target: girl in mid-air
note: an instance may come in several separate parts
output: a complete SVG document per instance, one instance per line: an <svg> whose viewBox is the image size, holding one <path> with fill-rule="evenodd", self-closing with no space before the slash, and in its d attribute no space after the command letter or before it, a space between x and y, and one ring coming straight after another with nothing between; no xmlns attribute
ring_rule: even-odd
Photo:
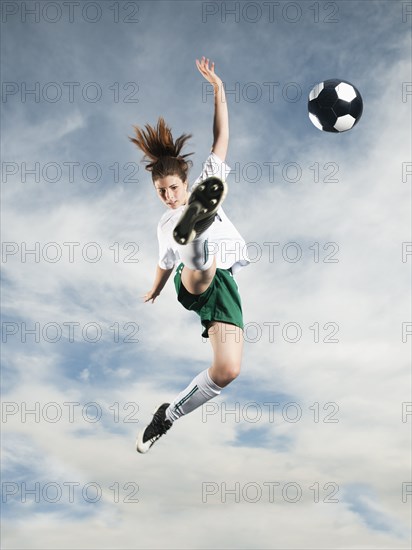
<svg viewBox="0 0 412 550"><path fill-rule="evenodd" d="M182 148L191 135L184 134L174 141L170 129L160 116L156 128L145 125L146 131L134 126L136 137L129 139L143 151L147 169L151 174L156 193L167 208L158 225L159 259L152 288L144 297L144 302L153 301L159 296L177 263L174 281L178 300L186 309L194 311L199 315L203 328L202 336L210 340L214 355L212 365L198 374L182 392L170 403L165 403L158 407L150 424L137 435L136 447L138 452L145 453L172 426L173 422L220 394L221 390L236 378L240 371L243 343L243 321L241 301L234 275L238 270L249 263L244 240L224 212L221 206L227 191L226 178L231 169L225 162L229 136L228 111L223 83L214 70L214 62L209 68L209 59L203 58L195 62L201 74L214 86L214 103L213 145L202 172L189 191L188 174L192 162L185 159L193 153L181 154Z"/></svg>

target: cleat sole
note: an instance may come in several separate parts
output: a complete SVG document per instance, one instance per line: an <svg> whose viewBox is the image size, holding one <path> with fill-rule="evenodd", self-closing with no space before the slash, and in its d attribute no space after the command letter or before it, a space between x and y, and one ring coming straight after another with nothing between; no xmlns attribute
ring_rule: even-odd
<svg viewBox="0 0 412 550"><path fill-rule="evenodd" d="M197 236L196 225L200 222L208 218L212 218L225 198L227 193L227 187L226 183L219 179L214 177L210 177L196 187L190 196L188 204L176 226L173 233L173 237L178 244L184 245L189 243ZM214 223L212 219L210 223Z"/></svg>

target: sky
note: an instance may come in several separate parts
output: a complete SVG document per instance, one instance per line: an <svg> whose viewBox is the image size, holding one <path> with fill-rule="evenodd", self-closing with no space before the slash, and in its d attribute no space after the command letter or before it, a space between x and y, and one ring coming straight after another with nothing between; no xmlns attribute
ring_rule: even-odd
<svg viewBox="0 0 412 550"><path fill-rule="evenodd" d="M6 549L410 549L412 485L410 443L412 416L410 365L412 332L410 283L412 256L411 213L411 3L394 1L273 2L121 1L1 3L2 308L2 547ZM129 140L135 125L155 124L162 115L176 136L192 133L185 152L194 152L190 181L197 178L213 143L213 97L194 61L204 55L213 61L227 93L230 126L228 194L223 208L245 239L252 263L236 275L243 306L245 341L241 375L216 398L180 420L145 456L135 452L136 433L149 421L157 405L170 401L212 361L212 347L201 335L200 319L177 302L172 278L153 305L141 299L153 284L157 260L156 226L164 211L136 147ZM363 116L352 130L337 135L318 130L308 119L307 96L314 85L332 77L352 82L360 91L364 104Z"/></svg>

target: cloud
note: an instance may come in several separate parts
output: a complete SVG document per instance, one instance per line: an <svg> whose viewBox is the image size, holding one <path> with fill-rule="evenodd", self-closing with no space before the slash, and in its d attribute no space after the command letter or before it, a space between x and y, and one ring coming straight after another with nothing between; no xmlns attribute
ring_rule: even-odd
<svg viewBox="0 0 412 550"><path fill-rule="evenodd" d="M402 164L410 161L409 102L402 102L402 82L410 81L408 43L399 3L338 3L338 24L323 23L328 7L319 5L321 22L313 23L314 11L302 4L302 19L295 24L284 19L236 22L231 15L223 23L220 12L203 24L200 3L139 3L139 25L112 24L106 8L102 24L14 24L7 36L7 80L100 82L105 97L94 104L78 96L75 102L21 102L16 95L3 104L5 141L4 160L14 173L3 182L3 339L3 436L6 443L3 481L16 484L4 537L8 548L206 548L342 547L407 548L409 518L401 489L410 472L404 451L411 425L402 421L402 403L408 402L408 348L402 341L402 323L408 322L409 263L402 261L402 243L410 239L409 183L402 181ZM163 113L176 135L192 131L196 159L191 174L194 180L212 143L212 100L205 101L194 60L204 53L214 58L228 89L231 140L228 161L232 169L225 209L258 258L237 275L245 316L245 347L241 376L207 407L180 420L145 457L136 454L133 441L157 404L169 401L213 360L210 345L202 340L200 321L178 305L172 279L152 306L140 299L152 284L157 260L156 224L163 211L137 153L127 139L133 124L153 123ZM364 116L354 130L338 136L325 135L311 126L304 97L316 79L344 76L360 88L365 104ZM60 502L21 502L23 483L59 483L63 491ZM133 81L139 83L138 103L113 102L109 86ZM81 491L89 483L99 484L101 500L89 503ZM41 172L52 161L62 168L61 178L54 183ZM23 164L40 163L40 182L31 174L22 182ZM288 101L284 86L293 82L303 91L299 101ZM82 171L87 163L96 163L103 172L94 183ZM247 100L245 85L262 92L260 101ZM75 482L75 502L69 502L67 482ZM272 102L265 82L275 82ZM67 163L78 162L72 179ZM256 423L252 411L263 412Z"/></svg>

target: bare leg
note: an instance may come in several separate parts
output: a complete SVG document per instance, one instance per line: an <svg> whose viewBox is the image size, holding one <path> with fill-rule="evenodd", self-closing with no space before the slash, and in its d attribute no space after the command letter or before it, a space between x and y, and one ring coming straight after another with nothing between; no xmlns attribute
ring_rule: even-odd
<svg viewBox="0 0 412 550"><path fill-rule="evenodd" d="M225 387L238 376L240 372L243 347L243 332L241 328L231 324L215 321L210 326L208 333L214 352L214 361L208 372L211 379L220 387Z"/></svg>
<svg viewBox="0 0 412 550"><path fill-rule="evenodd" d="M234 325L226 323L214 321L210 325L208 333L214 352L214 358L212 366L198 374L191 382L174 400L165 411L166 418L171 422L173 422L182 416L188 414L211 399L219 395L222 388L226 386L237 377L240 371L241 360L243 345L243 330Z"/></svg>
<svg viewBox="0 0 412 550"><path fill-rule="evenodd" d="M211 267L203 271L199 270L194 270L190 269L186 266L183 268L181 276L181 281L183 285L190 294L198 295L206 291L210 285L215 275L216 271L216 258L214 258L213 263Z"/></svg>

